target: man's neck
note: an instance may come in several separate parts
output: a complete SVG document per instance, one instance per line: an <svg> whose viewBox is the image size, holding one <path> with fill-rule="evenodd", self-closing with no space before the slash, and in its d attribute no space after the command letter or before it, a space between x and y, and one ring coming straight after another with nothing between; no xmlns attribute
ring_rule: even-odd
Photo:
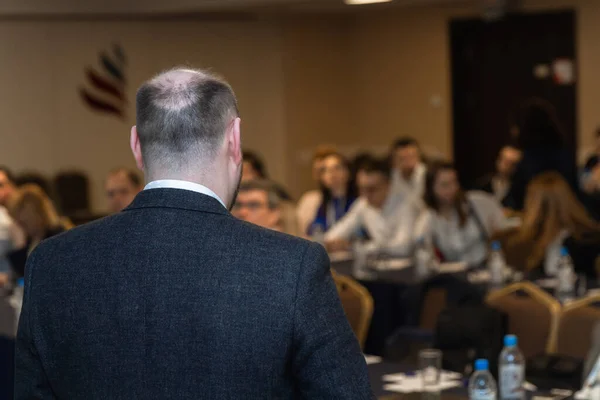
<svg viewBox="0 0 600 400"><path fill-rule="evenodd" d="M219 183L218 179L210 179L204 176L201 177L181 174L149 174L146 179L148 183L156 181L165 180L171 180L188 182L204 186L214 192L218 197L224 201L227 197L227 192L224 185Z"/></svg>

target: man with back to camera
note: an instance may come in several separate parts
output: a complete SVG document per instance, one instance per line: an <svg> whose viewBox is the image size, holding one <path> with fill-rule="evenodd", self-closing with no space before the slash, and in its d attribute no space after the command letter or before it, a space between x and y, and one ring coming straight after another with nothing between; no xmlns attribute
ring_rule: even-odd
<svg viewBox="0 0 600 400"><path fill-rule="evenodd" d="M319 245L240 221L229 214L240 180L242 160L240 126L235 95L227 82L201 71L176 69L163 73L142 85L137 94L137 126L131 130L131 145L137 165L144 171L148 184L129 207L121 213L75 229L40 244L31 255L26 270L25 293L16 346L15 399L47 398L68 399L274 399L303 397L313 399L364 399L372 397L364 357L344 315L329 269L328 255Z"/></svg>
<svg viewBox="0 0 600 400"><path fill-rule="evenodd" d="M135 197L142 189L142 183L140 178L136 172L123 167L112 170L108 175L105 182L105 189L110 213L116 213L121 211L127 207L132 202Z"/></svg>

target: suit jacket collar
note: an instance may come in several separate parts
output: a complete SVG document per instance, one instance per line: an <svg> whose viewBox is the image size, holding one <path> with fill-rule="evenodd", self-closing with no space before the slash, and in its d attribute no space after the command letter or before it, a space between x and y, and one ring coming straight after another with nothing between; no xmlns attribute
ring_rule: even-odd
<svg viewBox="0 0 600 400"><path fill-rule="evenodd" d="M124 211L147 208L163 208L180 209L210 213L228 215L230 214L219 201L212 197L196 192L182 189L166 188L159 188L155 189L142 190Z"/></svg>

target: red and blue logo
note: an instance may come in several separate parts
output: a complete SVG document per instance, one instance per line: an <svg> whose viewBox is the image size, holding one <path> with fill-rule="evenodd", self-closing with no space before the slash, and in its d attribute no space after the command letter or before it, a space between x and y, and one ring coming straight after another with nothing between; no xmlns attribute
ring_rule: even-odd
<svg viewBox="0 0 600 400"><path fill-rule="evenodd" d="M94 111L108 115L116 116L122 119L126 117L127 104L128 104L125 91L127 82L125 72L127 61L125 53L121 46L115 44L110 52L102 51L99 55L99 64L96 68L88 66L85 70L86 80L86 85L80 89L80 94L85 104Z"/></svg>

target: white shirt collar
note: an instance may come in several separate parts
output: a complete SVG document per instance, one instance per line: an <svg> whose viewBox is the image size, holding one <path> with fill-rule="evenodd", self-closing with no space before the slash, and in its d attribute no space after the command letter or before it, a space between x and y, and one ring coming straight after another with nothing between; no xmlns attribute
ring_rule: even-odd
<svg viewBox="0 0 600 400"><path fill-rule="evenodd" d="M168 188L185 190L192 191L206 195L212 197L217 200L227 209L224 202L217 194L207 187L203 185L189 181L169 179L162 180L158 180L150 182L145 186L144 190L156 189L163 188Z"/></svg>

